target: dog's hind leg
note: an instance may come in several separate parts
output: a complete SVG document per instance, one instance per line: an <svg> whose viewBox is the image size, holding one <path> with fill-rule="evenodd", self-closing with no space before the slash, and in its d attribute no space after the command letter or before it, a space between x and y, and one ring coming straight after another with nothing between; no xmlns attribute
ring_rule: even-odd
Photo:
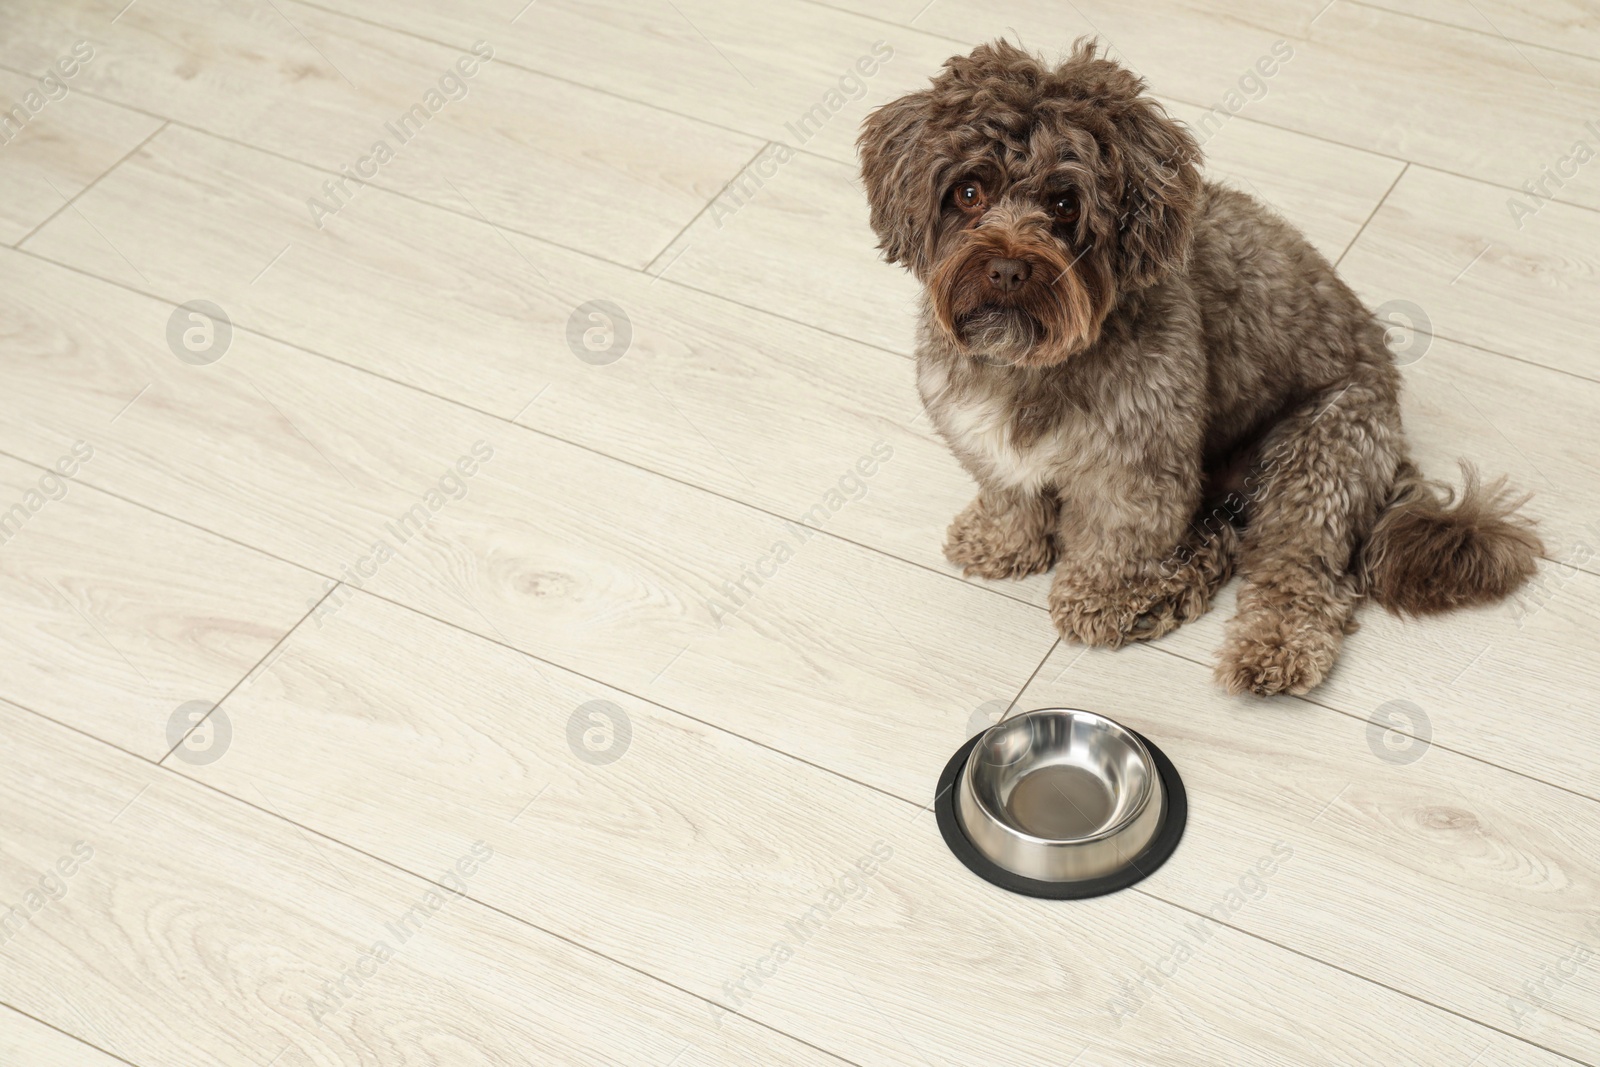
<svg viewBox="0 0 1600 1067"><path fill-rule="evenodd" d="M1333 665L1359 596L1351 571L1354 552L1372 528L1389 495L1404 451L1395 386L1389 367L1358 366L1350 380L1326 390L1293 412L1264 437L1246 484L1247 504L1241 563L1243 578L1236 616L1230 621L1215 676L1230 693L1303 694L1319 684Z"/></svg>

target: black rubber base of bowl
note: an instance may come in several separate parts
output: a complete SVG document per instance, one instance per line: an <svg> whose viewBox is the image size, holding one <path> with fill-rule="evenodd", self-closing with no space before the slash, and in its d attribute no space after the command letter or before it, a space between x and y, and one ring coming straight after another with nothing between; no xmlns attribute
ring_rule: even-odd
<svg viewBox="0 0 1600 1067"><path fill-rule="evenodd" d="M969 870L988 882L1015 893L1047 899L1085 899L1118 891L1137 883L1159 868L1175 851L1183 835L1187 820L1187 799L1183 783L1174 765L1156 745L1137 734L1150 752L1165 790L1166 812L1156 835L1142 852L1119 871L1092 879L1065 882L1045 881L1018 875L997 865L977 850L961 827L956 812L957 784L967 761L982 735L973 736L955 753L940 776L935 803L938 826L948 847Z"/></svg>

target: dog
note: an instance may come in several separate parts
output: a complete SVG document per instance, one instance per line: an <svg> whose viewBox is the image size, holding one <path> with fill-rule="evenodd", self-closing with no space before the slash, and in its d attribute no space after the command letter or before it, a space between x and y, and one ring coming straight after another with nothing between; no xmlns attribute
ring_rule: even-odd
<svg viewBox="0 0 1600 1067"><path fill-rule="evenodd" d="M1411 616L1507 598L1533 574L1544 547L1502 481L1484 487L1465 463L1461 496L1424 478L1409 459L1399 411L1400 375L1386 346L1384 328L1299 232L1251 196L1201 179L1199 144L1146 93L1144 81L1082 40L1055 66L1001 40L948 60L929 85L870 113L857 140L871 223L885 259L908 269L924 286L916 344L916 384L932 423L980 488L949 528L944 555L971 577L1014 579L1055 568L1048 609L1063 638L1098 647L1154 639L1201 615L1236 568L1243 579L1215 673L1229 693L1304 694L1324 680L1364 598Z"/></svg>

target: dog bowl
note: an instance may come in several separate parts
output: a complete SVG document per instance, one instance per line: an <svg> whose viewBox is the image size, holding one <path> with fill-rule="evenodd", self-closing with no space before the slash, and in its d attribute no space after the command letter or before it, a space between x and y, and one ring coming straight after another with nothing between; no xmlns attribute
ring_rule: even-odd
<svg viewBox="0 0 1600 1067"><path fill-rule="evenodd" d="M1187 817L1186 795L1174 766L1148 739L1104 716L1075 709L1041 709L1007 719L968 741L953 757L941 778L935 805L944 839L969 869L997 885L1020 893L1061 899L1095 896L1128 886L1148 875L1171 855L1181 837Z"/></svg>

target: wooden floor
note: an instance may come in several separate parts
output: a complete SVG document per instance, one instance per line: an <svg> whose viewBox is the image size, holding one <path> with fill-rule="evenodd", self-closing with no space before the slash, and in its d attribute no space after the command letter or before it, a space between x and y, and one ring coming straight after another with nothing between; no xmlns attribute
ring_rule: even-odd
<svg viewBox="0 0 1600 1067"><path fill-rule="evenodd" d="M10 0L0 31L0 212L0 1065L40 1065L1067 1065L1415 1064L1480 1067L1600 1061L1600 161L1600 16L1586 0L880 0L321 0ZM1209 173L1273 203L1396 323L1413 448L1435 475L1464 455L1532 490L1550 552L1536 587L1514 604L1416 623L1368 610L1329 682L1305 699L1230 699L1209 681L1231 602L1157 644L1111 653L1058 645L1043 604L1047 582L964 582L939 555L943 529L974 489L921 416L910 368L914 285L877 259L853 162L853 136L867 109L921 84L945 57L999 34L1050 54L1095 33L1204 137ZM1133 890L1076 904L1013 897L974 878L945 850L928 807L939 770L963 739L1011 709L1065 704L1106 711L1158 741L1186 775L1193 812L1175 858ZM795 125L843 84L844 106L819 126ZM1293 54L1266 79L1251 70L1281 40Z"/></svg>

